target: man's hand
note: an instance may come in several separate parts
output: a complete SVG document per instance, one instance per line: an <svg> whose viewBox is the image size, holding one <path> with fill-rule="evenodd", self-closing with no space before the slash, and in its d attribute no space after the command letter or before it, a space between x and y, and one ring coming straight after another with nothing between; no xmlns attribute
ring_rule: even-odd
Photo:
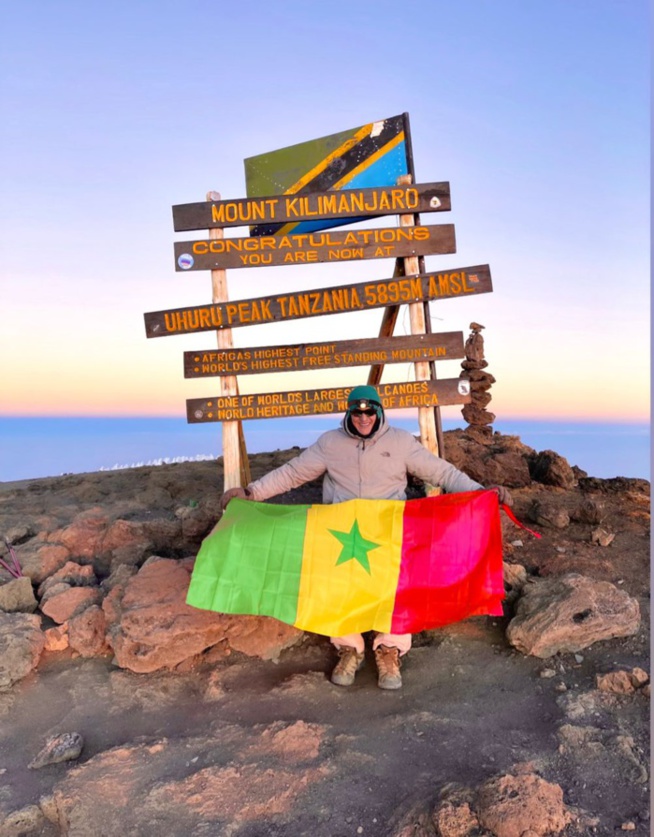
<svg viewBox="0 0 654 837"><path fill-rule="evenodd" d="M223 513L230 500L236 497L240 499L251 500L252 496L251 492L247 489L237 487L227 490L222 496L220 502L220 509Z"/></svg>
<svg viewBox="0 0 654 837"><path fill-rule="evenodd" d="M503 486L496 485L492 485L487 487L488 490L494 490L498 495L499 500L500 504L506 505L510 507L513 505L513 500L511 495L507 488Z"/></svg>

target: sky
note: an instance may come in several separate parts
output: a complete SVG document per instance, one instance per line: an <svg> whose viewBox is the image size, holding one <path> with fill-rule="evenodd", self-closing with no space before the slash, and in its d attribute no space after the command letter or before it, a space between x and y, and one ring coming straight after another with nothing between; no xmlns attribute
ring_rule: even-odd
<svg viewBox="0 0 654 837"><path fill-rule="evenodd" d="M496 377L490 408L500 418L647 420L649 409L649 4L643 0L364 0L237 2L123 0L101 5L73 0L21 0L0 9L0 93L4 105L0 144L1 415L186 415L185 400L218 394L219 379L184 380L183 352L216 348L213 333L146 340L143 313L211 302L211 283L208 271L175 272L172 242L206 235L173 232L171 206L201 201L211 189L228 199L246 196L243 159L408 111L417 180L450 182L452 212L422 217L422 223L454 223L458 253L426 257L427 271L488 263L493 277L493 294L431 303L432 331L469 333L469 322L483 323L488 370ZM231 300L391 277L392 259L333 265L272 267L228 271ZM376 310L236 329L233 343L245 347L378 336L381 313ZM241 377L242 394L364 383L366 368ZM382 381L411 380L412 366L387 366ZM459 377L460 360L438 362L439 378ZM408 314L402 309L395 334L409 333ZM443 416L460 414L460 407L449 407ZM226 234L247 235L242 227Z"/></svg>

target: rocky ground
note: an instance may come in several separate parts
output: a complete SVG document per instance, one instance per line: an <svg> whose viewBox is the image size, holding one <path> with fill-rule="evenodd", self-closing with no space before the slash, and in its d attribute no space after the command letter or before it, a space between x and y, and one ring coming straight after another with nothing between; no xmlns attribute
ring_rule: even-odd
<svg viewBox="0 0 654 837"><path fill-rule="evenodd" d="M504 618L480 617L418 636L403 669L405 687L397 693L378 690L371 658L349 690L331 685L328 678L334 659L328 641L267 619L216 615L187 608L183 597L199 542L217 520L222 478L219 460L0 484L0 531L18 557L24 578L0 569L0 835L103 836L197 835L350 837L470 837L649 833L649 483L642 480L590 478L552 452L534 452L515 437L446 432L446 457L479 481L510 486L518 518L543 535L540 541L503 518L506 600ZM294 449L251 457L255 477L298 453ZM276 501L309 502L320 498L318 485L309 485Z"/></svg>

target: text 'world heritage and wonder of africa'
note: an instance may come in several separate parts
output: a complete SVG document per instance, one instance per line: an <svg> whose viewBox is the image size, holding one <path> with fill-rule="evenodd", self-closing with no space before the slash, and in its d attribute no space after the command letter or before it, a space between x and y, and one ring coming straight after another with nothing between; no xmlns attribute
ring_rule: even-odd
<svg viewBox="0 0 654 837"><path fill-rule="evenodd" d="M347 397L352 387L226 396L216 396L204 399L187 399L187 420L191 423L199 423L268 418L293 417L307 415L341 413L347 409ZM469 381L460 379L442 379L391 384L381 384L376 387L387 410L406 408L470 403Z"/></svg>

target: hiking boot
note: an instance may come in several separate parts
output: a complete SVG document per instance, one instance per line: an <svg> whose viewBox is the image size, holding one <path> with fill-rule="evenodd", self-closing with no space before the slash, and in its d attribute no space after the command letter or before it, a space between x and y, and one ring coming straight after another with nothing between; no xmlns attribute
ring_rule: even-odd
<svg viewBox="0 0 654 837"><path fill-rule="evenodd" d="M337 685L344 686L349 686L354 683L356 672L360 669L364 662L364 653L358 653L355 648L343 646L336 650L340 658L331 675L331 682Z"/></svg>
<svg viewBox="0 0 654 837"><path fill-rule="evenodd" d="M400 672L400 660L399 649L383 645L379 645L375 651L375 658L378 670L378 687L384 689L393 690L401 688L402 684L402 680Z"/></svg>

